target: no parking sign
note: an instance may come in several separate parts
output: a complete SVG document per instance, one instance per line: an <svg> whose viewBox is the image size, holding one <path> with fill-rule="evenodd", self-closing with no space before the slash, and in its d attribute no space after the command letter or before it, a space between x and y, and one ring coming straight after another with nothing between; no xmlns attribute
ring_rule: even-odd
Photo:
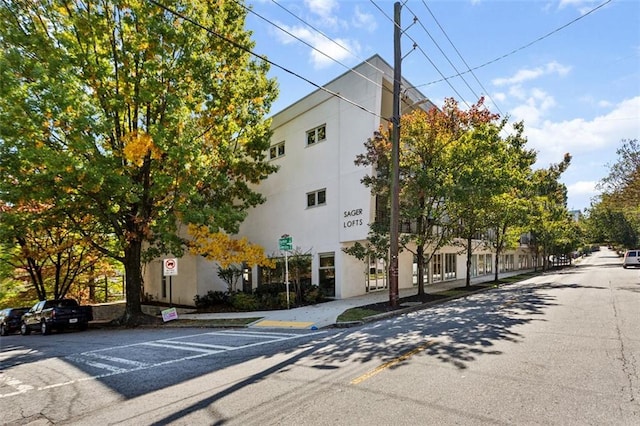
<svg viewBox="0 0 640 426"><path fill-rule="evenodd" d="M163 275L166 276L173 276L178 275L178 260L175 258L168 258L163 260Z"/></svg>

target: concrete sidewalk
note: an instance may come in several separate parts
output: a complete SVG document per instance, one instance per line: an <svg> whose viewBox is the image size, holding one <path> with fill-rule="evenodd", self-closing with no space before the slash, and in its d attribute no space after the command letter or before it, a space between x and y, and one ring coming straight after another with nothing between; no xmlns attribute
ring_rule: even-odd
<svg viewBox="0 0 640 426"><path fill-rule="evenodd" d="M348 309L389 300L389 290L387 289L355 297L335 300L318 304L282 310L222 313L204 313L180 314L178 318L190 320L245 318L262 318L247 327L252 328L284 328L317 329L334 325L339 315ZM435 293L465 285L465 279L441 282L425 286L425 293ZM473 278L470 283L476 284L493 280L495 275L491 275ZM417 287L406 289L400 289L400 298L417 294ZM530 270L521 270L523 271L501 273L498 278L503 278L530 272Z"/></svg>

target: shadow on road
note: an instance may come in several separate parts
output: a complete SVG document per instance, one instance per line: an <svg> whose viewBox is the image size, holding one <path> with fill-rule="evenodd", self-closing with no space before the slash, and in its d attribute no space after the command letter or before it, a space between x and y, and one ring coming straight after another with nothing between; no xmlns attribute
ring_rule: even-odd
<svg viewBox="0 0 640 426"><path fill-rule="evenodd" d="M462 370L481 356L498 356L502 353L495 348L498 341L519 342L524 339L518 330L520 326L535 321L543 321L547 309L556 305L556 298L547 290L579 290L586 287L576 284L553 284L546 276L540 276L536 282L508 285L396 317L351 329L329 330L326 335L308 337L284 351L277 345L264 345L254 356L265 359L284 353L291 355L287 359L214 393L204 390L201 399L155 424L175 422L195 411L209 408L216 401L282 371L302 360L315 369L327 370L325 374L330 374L346 363L362 363L379 360L380 364L396 360L391 368L401 368L409 362L410 357L402 357L421 347L420 356L428 356ZM190 361L189 365L182 366L179 375L175 376L159 368L149 368L146 379L133 382L128 374L114 374L94 379L117 392L126 400L171 387L201 376L246 362L246 357L235 356L231 353L222 353ZM73 364L81 371L86 367L82 364ZM606 287L588 287L598 289Z"/></svg>
<svg viewBox="0 0 640 426"><path fill-rule="evenodd" d="M492 349L496 341L503 340L517 342L523 337L516 331L516 327L533 321L543 321L544 309L554 305L555 298L540 291L547 285L557 289L563 287L550 284L537 284L532 286L510 286L495 290L477 294L471 297L419 311L368 326L347 335L342 339L328 352L321 352L314 355L315 359L330 362L347 358L355 361L366 362L376 358L383 362L387 362L415 349L419 345L428 341L435 342L423 352L444 362L449 363L461 369L467 368L467 364L481 355L500 355L499 351ZM402 366L403 362L395 363L395 368ZM576 284L564 288L580 288Z"/></svg>

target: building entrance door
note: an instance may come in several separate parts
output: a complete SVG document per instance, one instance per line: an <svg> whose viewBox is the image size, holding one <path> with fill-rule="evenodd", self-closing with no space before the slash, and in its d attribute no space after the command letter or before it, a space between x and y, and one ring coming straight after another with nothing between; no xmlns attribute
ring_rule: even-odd
<svg viewBox="0 0 640 426"><path fill-rule="evenodd" d="M386 262L382 259L370 259L369 264L367 276L366 289L367 292L387 289L387 273Z"/></svg>

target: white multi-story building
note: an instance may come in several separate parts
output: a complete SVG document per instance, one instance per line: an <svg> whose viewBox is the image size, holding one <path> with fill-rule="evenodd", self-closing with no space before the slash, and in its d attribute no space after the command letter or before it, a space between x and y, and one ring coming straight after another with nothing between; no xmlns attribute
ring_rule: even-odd
<svg viewBox="0 0 640 426"><path fill-rule="evenodd" d="M343 252L343 248L350 246L357 241L364 242L375 215L375 198L360 180L374 170L354 164L356 157L364 152L364 143L382 126L390 126L393 101L393 68L376 54L366 61L317 90L272 117L272 143L267 158L280 168L259 185L258 191L266 197L266 202L250 210L238 234L262 246L269 255L285 256L279 249L279 240L285 236L291 237L295 253L307 255L311 260L311 269L305 279L318 286L330 297L346 298L387 287L383 261L373 259L365 263ZM173 303L191 304L196 294L204 294L209 290L223 290L227 288L217 276L217 267L203 258L188 256L180 260L179 274L172 278ZM432 281L464 278L466 271L466 255L457 255L461 247L449 247L436 256L431 267ZM152 262L145 273L145 291L156 300L168 300L166 279L162 278L162 262ZM402 81L402 113L414 108L431 109L434 105L407 81ZM415 262L411 253L404 251L399 256L399 287L404 288L415 285ZM494 256L487 250L473 256L472 275L491 274ZM505 255L502 263L505 270L531 267L525 251ZM265 281L265 274L255 268L245 274L245 286L254 288ZM284 282L283 276L274 280Z"/></svg>

